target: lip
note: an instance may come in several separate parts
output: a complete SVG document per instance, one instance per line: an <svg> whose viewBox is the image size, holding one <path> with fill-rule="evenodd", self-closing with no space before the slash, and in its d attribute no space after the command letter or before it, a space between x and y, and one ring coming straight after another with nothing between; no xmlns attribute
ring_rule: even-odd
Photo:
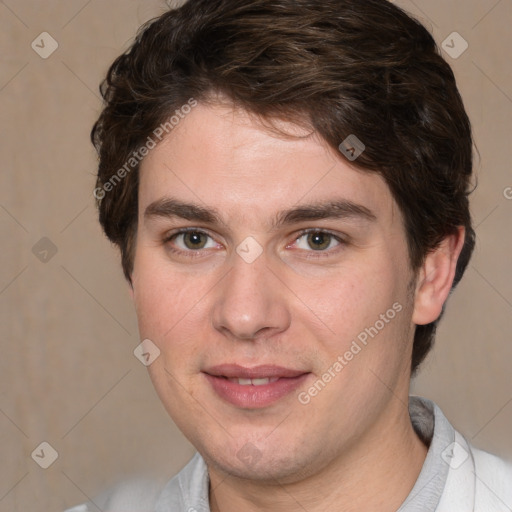
<svg viewBox="0 0 512 512"><path fill-rule="evenodd" d="M310 374L309 372L272 365L261 365L253 367L246 367L235 364L224 364L205 369L203 373L212 388L220 398L237 407L247 409L256 409L269 406L288 395L304 383ZM242 385L227 379L237 377L247 379L273 378L278 380L261 385Z"/></svg>
<svg viewBox="0 0 512 512"><path fill-rule="evenodd" d="M270 378L274 377L293 378L309 372L302 370L297 370L274 365L260 365L252 367L247 367L236 364L222 364L202 370L203 372L213 376L221 376L231 378L235 377L256 379L257 378Z"/></svg>

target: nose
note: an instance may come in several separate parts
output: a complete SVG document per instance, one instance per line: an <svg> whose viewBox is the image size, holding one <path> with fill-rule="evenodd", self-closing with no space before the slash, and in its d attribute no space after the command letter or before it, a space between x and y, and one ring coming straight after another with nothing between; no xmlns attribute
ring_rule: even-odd
<svg viewBox="0 0 512 512"><path fill-rule="evenodd" d="M263 253L255 261L248 263L237 254L233 254L233 266L224 279L222 279L215 291L216 295L212 311L212 322L215 329L227 336L240 340L253 340L278 334L286 330L290 326L291 315L286 299L286 288L276 276L276 271L271 270Z"/></svg>

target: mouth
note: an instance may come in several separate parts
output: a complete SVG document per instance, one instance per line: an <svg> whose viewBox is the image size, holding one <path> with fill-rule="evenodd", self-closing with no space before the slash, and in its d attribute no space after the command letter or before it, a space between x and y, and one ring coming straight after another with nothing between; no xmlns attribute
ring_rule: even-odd
<svg viewBox="0 0 512 512"><path fill-rule="evenodd" d="M256 409L266 407L273 404L291 393L301 385L309 376L311 372L272 365L262 365L250 368L234 364L226 364L207 368L203 373L215 393L224 401L243 409Z"/></svg>
<svg viewBox="0 0 512 512"><path fill-rule="evenodd" d="M230 382L237 383L240 385L250 385L257 386L266 385L270 383L276 382L281 377L262 378L258 378L252 379L248 378L234 377L233 378L223 377L228 379Z"/></svg>

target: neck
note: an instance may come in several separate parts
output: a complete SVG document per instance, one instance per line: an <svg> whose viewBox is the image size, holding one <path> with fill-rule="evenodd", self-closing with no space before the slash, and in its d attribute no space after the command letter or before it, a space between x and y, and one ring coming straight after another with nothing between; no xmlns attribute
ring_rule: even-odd
<svg viewBox="0 0 512 512"><path fill-rule="evenodd" d="M320 471L306 478L292 483L282 484L277 481L272 485L236 478L209 467L210 483L210 512L237 512L241 510L248 512L259 512L264 511L283 512L295 509L303 509L309 512L324 512L327 507L338 512L358 512L362 510L369 512L395 512L410 493L419 475L427 453L427 448L415 433L410 420L408 409L398 401L394 401L397 406L395 410L389 410L378 426L364 436L351 448L337 457Z"/></svg>

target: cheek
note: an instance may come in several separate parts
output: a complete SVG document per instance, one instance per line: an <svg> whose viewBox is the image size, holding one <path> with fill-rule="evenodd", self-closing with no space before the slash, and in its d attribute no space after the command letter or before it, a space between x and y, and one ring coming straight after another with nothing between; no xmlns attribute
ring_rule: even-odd
<svg viewBox="0 0 512 512"><path fill-rule="evenodd" d="M190 294L190 286L186 286L185 282L176 275L172 276L166 273L165 266L150 250L139 249L135 260L133 277L134 299L138 321L140 335L151 339L156 342L162 343L163 339L173 328L183 315L188 302L187 298Z"/></svg>
<svg viewBox="0 0 512 512"><path fill-rule="evenodd" d="M394 275L392 266L384 262L378 263L374 260L365 264L361 261L343 267L322 276L310 276L297 279L293 287L296 294L306 307L301 308L309 318L313 319L323 326L323 330L329 332L334 343L344 340L351 340L367 327L372 325L397 301L401 300L402 296L399 287L399 283Z"/></svg>
<svg viewBox="0 0 512 512"><path fill-rule="evenodd" d="M211 286L208 280L195 277L189 273L183 273L175 270L171 271L162 258L154 254L157 251L141 250L135 262L134 271L134 301L137 315L140 339L148 338L159 347L165 367L170 369L182 364L184 369L188 362L196 361L195 352L200 353L199 343L205 339L205 331L209 325L205 306L207 302L205 299Z"/></svg>

